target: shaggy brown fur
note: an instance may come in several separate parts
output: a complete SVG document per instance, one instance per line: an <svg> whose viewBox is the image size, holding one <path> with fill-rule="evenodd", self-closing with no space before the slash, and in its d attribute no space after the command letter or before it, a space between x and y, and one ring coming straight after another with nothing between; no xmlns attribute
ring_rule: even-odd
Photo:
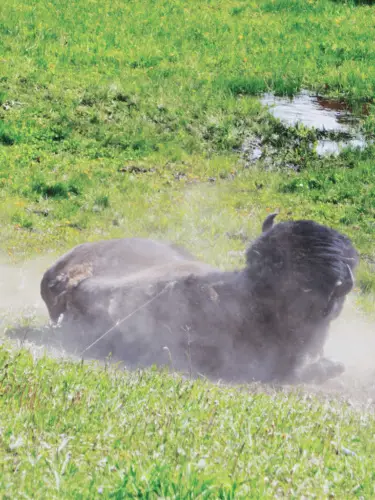
<svg viewBox="0 0 375 500"><path fill-rule="evenodd" d="M117 277L131 274L153 266L176 262L187 259L194 260L193 256L189 254L186 250L175 245L141 238L127 238L101 241L79 245L58 259L56 263L46 271L41 282L41 295L47 307L52 321L56 322L60 316L66 312L66 292L84 279L91 277Z"/></svg>

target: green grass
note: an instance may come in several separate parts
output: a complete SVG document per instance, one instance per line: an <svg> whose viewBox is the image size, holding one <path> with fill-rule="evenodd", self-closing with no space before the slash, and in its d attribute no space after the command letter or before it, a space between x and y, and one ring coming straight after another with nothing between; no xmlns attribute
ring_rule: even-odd
<svg viewBox="0 0 375 500"><path fill-rule="evenodd" d="M317 134L300 127L287 129L263 111L255 95L265 91L293 94L302 88L314 89L329 95L348 98L354 103L369 102L369 114L363 124L365 134L373 136L375 129L372 107L375 85L374 47L371 27L375 19L374 8L352 2L310 1L301 0L192 2L61 2L10 0L0 5L0 196L3 246L10 254L24 256L51 248L67 247L91 235L94 228L109 234L107 219L127 221L113 233L164 234L166 227L174 196L182 197L188 180L204 181L211 177L226 179L236 172L241 184L261 174L245 172L238 162L238 151L245 137L261 137L264 143L278 149L277 170L290 163L314 176L336 175L343 180L329 187L323 182L315 190L315 196L303 196L305 211L299 210L299 215L334 221L338 228L355 235L360 251L371 259L373 252L369 244L374 234L374 196L371 192L373 147L363 155L321 160L308 147ZM267 174L264 191L255 209L273 208L275 198L280 207L288 208L292 199L300 201L302 190L284 187L283 177L288 176L298 186L299 174L273 172ZM130 164L150 171L131 175L125 171ZM174 217L177 240L182 221ZM364 169L369 183L362 185L360 172ZM235 188L229 205L239 204ZM153 222L148 223L148 207L152 204Z"/></svg>
<svg viewBox="0 0 375 500"><path fill-rule="evenodd" d="M348 151L335 158L319 158L309 145L320 135L303 127L287 128L262 109L258 96L265 91L291 95L304 88L347 100L355 107L366 107L368 114L362 119L362 132L370 139L375 137L375 51L374 38L375 8L364 1L298 0L139 1L111 0L7 0L0 3L0 228L1 250L8 260L19 262L39 254L60 254L78 242L133 235L163 238L182 244L202 259L225 269L241 266L246 241L259 234L261 221L270 210L281 208L280 218L312 218L349 234L362 256L355 293L361 307L373 315L375 308L375 184L374 145L360 153ZM4 498L272 498L283 495L288 498L372 498L374 494L373 455L374 416L356 411L338 402L327 402L295 392L277 392L257 386L242 390L180 379L156 371L128 374L44 358L36 362L26 351L8 350L7 344L0 348L0 495ZM261 160L249 168L239 152L244 138L260 139L265 147L277 152L271 163ZM344 454L343 447L354 451L357 455Z"/></svg>
<svg viewBox="0 0 375 500"><path fill-rule="evenodd" d="M373 498L375 481L373 468L375 420L372 415L364 414L336 401L320 400L295 391L288 394L269 389L267 394L255 386L252 390L217 386L201 381L190 381L153 370L128 374L113 369L56 361L46 358L35 360L26 349L16 352L4 346L0 348L1 470L0 493L3 498L159 498L193 499L198 498L272 498L283 496L289 498Z"/></svg>

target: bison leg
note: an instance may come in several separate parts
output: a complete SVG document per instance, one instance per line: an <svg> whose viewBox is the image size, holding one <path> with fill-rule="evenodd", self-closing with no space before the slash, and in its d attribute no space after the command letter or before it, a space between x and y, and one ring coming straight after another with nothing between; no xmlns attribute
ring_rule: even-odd
<svg viewBox="0 0 375 500"><path fill-rule="evenodd" d="M317 361L313 363L308 364L303 367L296 376L297 381L304 383L316 383L321 384L325 382L330 379L334 378L340 375L345 371L345 367L343 363L327 358L322 357Z"/></svg>

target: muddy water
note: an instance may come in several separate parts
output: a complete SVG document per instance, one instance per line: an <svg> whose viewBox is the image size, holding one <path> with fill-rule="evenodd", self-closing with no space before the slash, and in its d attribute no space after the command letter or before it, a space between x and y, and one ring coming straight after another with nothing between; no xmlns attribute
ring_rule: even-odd
<svg viewBox="0 0 375 500"><path fill-rule="evenodd" d="M261 99L261 103L269 108L270 112L277 118L287 125L294 126L298 123L302 124L307 127L321 131L335 133L347 136L347 138L334 140L330 138L321 139L318 143L316 150L319 155L339 154L346 147L364 149L367 144L365 137L361 133L359 129L361 121L361 117L368 112L367 108L363 105L361 109L352 110L347 103L343 101L329 99L310 94L306 91L302 91L301 93L292 98L284 97L278 97L272 94L264 94Z"/></svg>

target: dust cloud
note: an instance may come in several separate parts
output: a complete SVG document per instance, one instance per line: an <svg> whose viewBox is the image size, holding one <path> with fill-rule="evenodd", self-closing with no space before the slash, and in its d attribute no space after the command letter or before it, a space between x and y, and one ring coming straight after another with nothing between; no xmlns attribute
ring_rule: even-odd
<svg viewBox="0 0 375 500"><path fill-rule="evenodd" d="M47 317L47 311L39 291L41 278L50 263L53 262L53 258L42 257L17 266L0 262L0 326L7 318L11 318L17 315L30 316L28 315Z"/></svg>
<svg viewBox="0 0 375 500"><path fill-rule="evenodd" d="M54 340L52 334L57 332L45 327L49 322L48 311L40 295L40 283L43 273L54 260L54 257L41 257L17 266L6 263L5 259L0 259L0 343L8 338L18 347L27 347L36 358L46 353L54 357L65 357L69 354Z"/></svg>
<svg viewBox="0 0 375 500"><path fill-rule="evenodd" d="M78 359L69 350L69 346L63 345L59 340L59 332L50 328L45 328L49 321L47 310L40 296L40 281L44 271L55 260L50 256L32 260L20 266L15 266L8 264L0 264L0 341L8 337L19 346L20 343L31 350L36 357L46 352L55 357L68 357L72 359ZM356 307L353 296L349 296L347 303L340 317L332 323L330 335L326 344L325 355L345 364L346 370L343 375L319 385L306 384L301 386L303 390L314 393L334 395L354 403L360 402L372 407L375 403L375 325L369 321ZM23 337L19 332L26 332Z"/></svg>
<svg viewBox="0 0 375 500"><path fill-rule="evenodd" d="M345 372L339 377L325 383L321 388L322 391L341 393L348 398L354 401L361 400L375 406L375 324L369 321L364 314L359 311L355 304L353 297L349 296L347 303L341 315L332 323L329 337L325 347L325 352L326 356L343 362L346 368Z"/></svg>

